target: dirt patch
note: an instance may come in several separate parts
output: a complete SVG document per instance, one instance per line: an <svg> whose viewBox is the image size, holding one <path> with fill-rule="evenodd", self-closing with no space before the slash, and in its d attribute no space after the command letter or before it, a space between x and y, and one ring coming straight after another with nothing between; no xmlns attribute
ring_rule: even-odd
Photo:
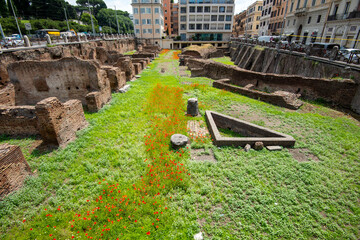
<svg viewBox="0 0 360 240"><path fill-rule="evenodd" d="M294 158L299 162L307 162L311 160L312 161L318 162L320 161L318 157L312 154L308 149L304 148L301 148L297 149L289 149L289 151Z"/></svg>
<svg viewBox="0 0 360 240"><path fill-rule="evenodd" d="M210 149L207 150L207 151L204 149L191 149L190 154L191 152L191 160L198 161L203 161L216 162L216 160L213 151Z"/></svg>
<svg viewBox="0 0 360 240"><path fill-rule="evenodd" d="M249 106L245 105L233 105L230 110L226 111L226 115L227 114L233 117L238 118L245 121L256 124L261 126L276 127L280 126L282 123L280 120L272 117L272 118L267 117L253 111Z"/></svg>
<svg viewBox="0 0 360 240"><path fill-rule="evenodd" d="M178 67L179 71L179 75L182 77L190 77L191 75L192 74L187 71L187 67L185 66L180 66Z"/></svg>
<svg viewBox="0 0 360 240"><path fill-rule="evenodd" d="M200 120L201 121L188 121L187 126L188 131L189 135L196 137L201 137L205 136L209 134L209 132L206 127L206 123L205 125L204 121Z"/></svg>

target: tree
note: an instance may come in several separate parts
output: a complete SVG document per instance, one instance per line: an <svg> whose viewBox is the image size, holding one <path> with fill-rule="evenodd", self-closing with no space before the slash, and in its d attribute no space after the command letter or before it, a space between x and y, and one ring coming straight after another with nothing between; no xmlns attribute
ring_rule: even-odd
<svg viewBox="0 0 360 240"><path fill-rule="evenodd" d="M6 2L5 0L0 0L0 16L4 18L9 16L9 13Z"/></svg>
<svg viewBox="0 0 360 240"><path fill-rule="evenodd" d="M12 0L12 2L14 6L16 9L16 13L18 17L23 17L27 18L30 17L31 13L30 8L30 1L28 0Z"/></svg>
<svg viewBox="0 0 360 240"><path fill-rule="evenodd" d="M111 9L101 9L97 15L96 16L98 20L100 26L109 26L109 20L110 22L111 28L116 29L115 33L116 31L117 33L117 25L116 21L115 10ZM119 24L119 27L120 33L133 33L133 28L134 30L133 24L129 17L129 13L119 10L116 11Z"/></svg>
<svg viewBox="0 0 360 240"><path fill-rule="evenodd" d="M91 18L92 17L93 21L94 25L98 25L98 22L97 20L94 16L93 17L92 14L90 18L90 14L88 13L83 13L80 20L87 25L91 25Z"/></svg>
<svg viewBox="0 0 360 240"><path fill-rule="evenodd" d="M95 17L101 9L106 9L107 7L104 1L102 0L77 0L76 3L81 6L86 7L88 7L88 3L89 1L91 8L92 6L92 11Z"/></svg>

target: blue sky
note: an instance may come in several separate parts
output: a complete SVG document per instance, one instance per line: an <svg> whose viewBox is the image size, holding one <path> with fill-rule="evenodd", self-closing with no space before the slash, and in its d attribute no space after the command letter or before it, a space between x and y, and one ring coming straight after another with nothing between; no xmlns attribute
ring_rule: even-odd
<svg viewBox="0 0 360 240"><path fill-rule="evenodd" d="M114 9L116 5L116 9L127 11L130 13L132 13L132 9L130 3L131 5L131 0L104 0L107 5L108 8L110 8ZM236 0L235 3L236 3L235 8L235 13L239 13L241 11L246 9L251 3L255 2L255 0ZM65 0L67 1L73 5L76 5L76 0ZM174 1L177 2L176 0Z"/></svg>

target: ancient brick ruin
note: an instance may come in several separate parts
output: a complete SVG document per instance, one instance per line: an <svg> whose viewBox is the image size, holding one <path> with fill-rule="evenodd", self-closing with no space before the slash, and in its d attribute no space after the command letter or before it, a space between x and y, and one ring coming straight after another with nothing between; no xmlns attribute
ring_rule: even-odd
<svg viewBox="0 0 360 240"><path fill-rule="evenodd" d="M30 167L24 157L21 151L20 147L6 144L2 144L0 147L0 199L13 191L18 189L22 186L24 181L26 177L32 174Z"/></svg>
<svg viewBox="0 0 360 240"><path fill-rule="evenodd" d="M345 108L351 109L356 112L360 112L360 97L359 84L349 78L341 81L334 79L326 79L305 77L299 76L261 73L244 69L239 67L227 65L209 60L191 58L186 60L188 66L191 71L192 77L198 77L202 76L211 78L216 80L229 79L225 81L219 81L213 84L216 87L240 93L256 99L260 99L279 106L288 107L288 101L295 96L290 96L283 93L285 92L298 95L305 99L313 100L320 99L339 105ZM288 108L296 109L297 102ZM235 87L230 85L236 85Z"/></svg>
<svg viewBox="0 0 360 240"><path fill-rule="evenodd" d="M109 40L69 44L53 47L17 51L0 54L0 133L12 136L23 135L40 135L45 142L63 147L75 138L76 132L87 125L84 115L83 107L90 112L97 112L110 101L112 92L117 92L145 68L159 53L159 47L143 46L142 51L128 56L122 54L136 49L136 43L134 39L120 39L116 40Z"/></svg>

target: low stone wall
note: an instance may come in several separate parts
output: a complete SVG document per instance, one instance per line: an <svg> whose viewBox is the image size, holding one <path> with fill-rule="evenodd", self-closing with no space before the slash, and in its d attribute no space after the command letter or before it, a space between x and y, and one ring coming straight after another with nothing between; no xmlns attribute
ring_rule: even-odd
<svg viewBox="0 0 360 240"><path fill-rule="evenodd" d="M289 75L267 74L250 71L237 67L215 62L210 60L194 59L188 59L187 64L192 72L192 77L205 76L216 80L226 78L230 79L232 84L243 87L249 84L253 84L258 89L265 92L286 91L293 93L300 94L303 98L312 100L319 99L334 103L346 108L350 108L359 113L360 111L360 107L353 104L360 101L356 100L360 97L358 93L359 85L351 80L345 80L341 81L332 79L325 79L311 78Z"/></svg>
<svg viewBox="0 0 360 240"><path fill-rule="evenodd" d="M6 135L15 136L24 135L28 136L33 135L39 135L38 127L38 123L36 115L35 106L12 106L10 107L0 107L0 135L4 134Z"/></svg>
<svg viewBox="0 0 360 240"><path fill-rule="evenodd" d="M20 147L6 144L2 144L4 145L0 145L0 199L12 192L18 189L22 186L24 181L27 176L32 175L30 167L24 157L21 151Z"/></svg>
<svg viewBox="0 0 360 240"><path fill-rule="evenodd" d="M81 102L78 100L70 100L62 104L57 98L53 97L42 100L34 106L22 106L0 107L0 135L20 136L23 135L39 135L39 133L46 144L54 144L63 147L76 138L76 131L77 131L87 126Z"/></svg>
<svg viewBox="0 0 360 240"><path fill-rule="evenodd" d="M295 110L299 109L302 105L303 103L294 96L292 95L296 95L292 93L282 94L278 93L280 92L269 93L238 87L231 85L231 81L229 80L219 80L213 82L213 87L241 94L248 97L259 100L276 105L287 108Z"/></svg>

